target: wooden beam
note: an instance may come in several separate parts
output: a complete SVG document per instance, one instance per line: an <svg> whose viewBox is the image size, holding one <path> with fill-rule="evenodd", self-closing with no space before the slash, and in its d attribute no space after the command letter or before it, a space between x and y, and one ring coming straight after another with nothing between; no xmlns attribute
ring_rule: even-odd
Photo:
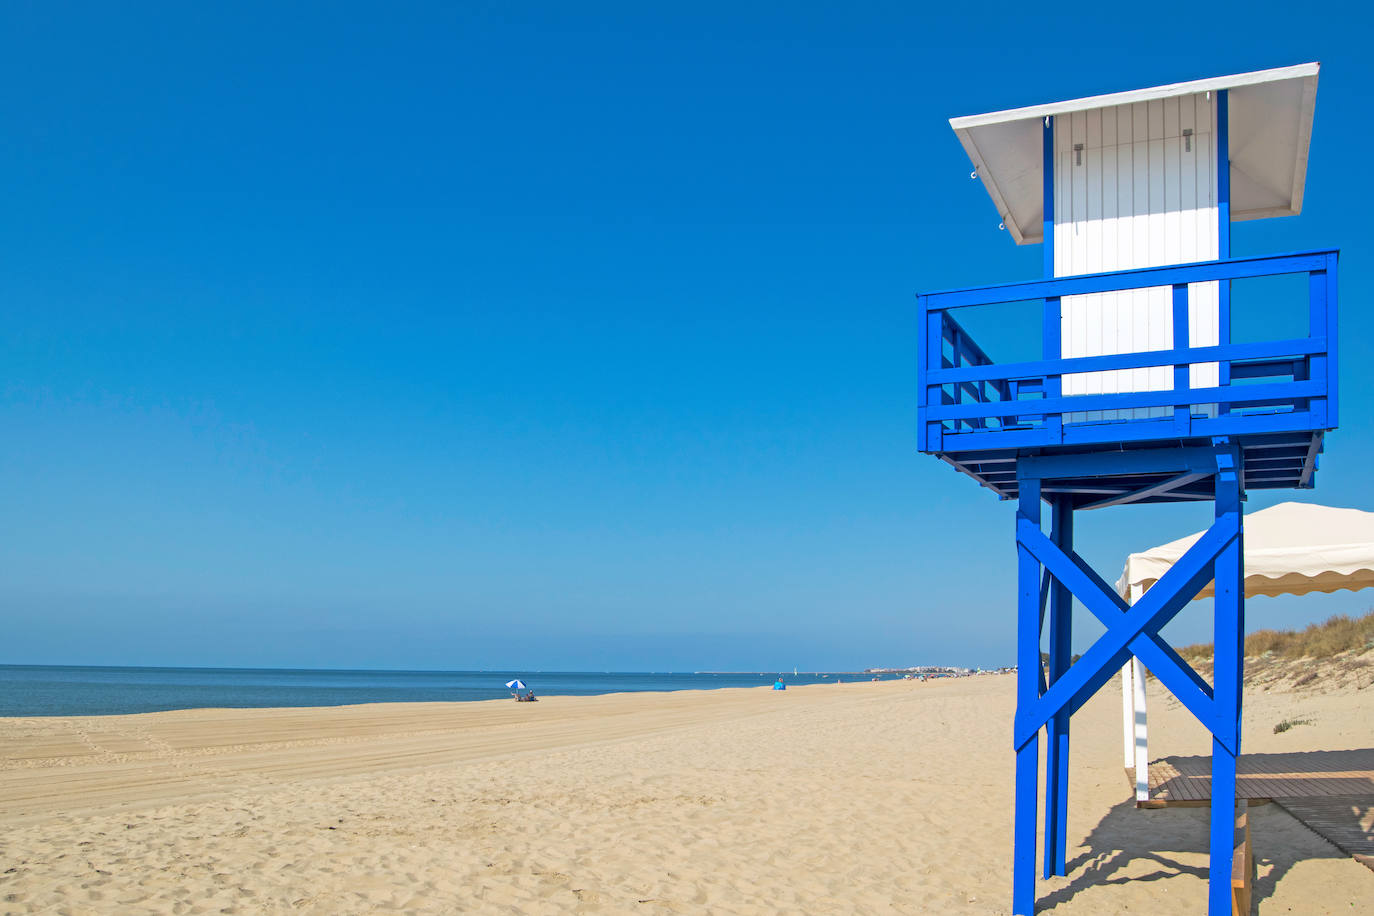
<svg viewBox="0 0 1374 916"><path fill-rule="evenodd" d="M1195 471L1174 476L1151 486L1086 504L1079 507L1080 511L1134 503L1155 496L1167 494L1182 487L1210 476L1208 473ZM1212 498L1210 494L1201 498Z"/></svg>

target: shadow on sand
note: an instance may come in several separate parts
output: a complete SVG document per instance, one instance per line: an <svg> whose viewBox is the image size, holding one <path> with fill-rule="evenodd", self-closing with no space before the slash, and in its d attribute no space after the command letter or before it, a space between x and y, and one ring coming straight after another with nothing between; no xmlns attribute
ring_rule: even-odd
<svg viewBox="0 0 1374 916"><path fill-rule="evenodd" d="M1130 798L1114 806L1084 840L1085 850L1068 862L1067 883L1041 894L1036 909L1050 909L1092 886L1158 881L1189 874L1206 882L1210 807L1174 807L1138 810ZM1316 858L1348 859L1349 855L1312 830L1276 803L1250 807L1252 843L1258 871L1253 894L1254 907L1273 896L1278 884L1298 862ZM1354 774L1374 760L1374 750L1365 750L1273 755L1255 754L1250 768L1242 756L1242 770L1308 774L1340 784L1359 777ZM1188 769L1196 769L1196 760L1177 758Z"/></svg>

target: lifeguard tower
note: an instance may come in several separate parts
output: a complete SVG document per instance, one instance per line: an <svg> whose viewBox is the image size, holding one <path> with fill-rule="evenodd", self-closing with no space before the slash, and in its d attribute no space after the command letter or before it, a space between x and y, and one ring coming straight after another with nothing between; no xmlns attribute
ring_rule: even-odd
<svg viewBox="0 0 1374 916"><path fill-rule="evenodd" d="M1231 914L1231 865L1236 843L1235 777L1240 733L1244 623L1242 502L1248 489L1311 488L1325 433L1336 426L1337 251L1235 257L1230 253L1231 222L1300 213L1319 66L1313 63L961 118L950 122L1015 243L1044 245L1044 280L920 295L919 445L1003 499L1017 500L1018 602L1014 914L1034 912L1039 733L1047 732L1043 874L1065 875L1070 716L1135 657L1142 662L1213 734L1209 913ZM1129 604L1073 551L1074 513L1133 503L1213 501L1216 522L1153 587ZM1299 274L1306 282L1290 304L1308 316L1305 338L1232 341L1232 281ZM967 333L961 319L980 307L1026 302L1036 313L1040 350L1029 360L999 363ZM1215 683L1207 684L1160 636L1160 630L1214 578ZM1105 634L1070 666L1071 608L1074 597L1106 627ZM1042 633L1048 631L1048 665L1041 664ZM1049 504L1050 532L1042 529L1042 504Z"/></svg>

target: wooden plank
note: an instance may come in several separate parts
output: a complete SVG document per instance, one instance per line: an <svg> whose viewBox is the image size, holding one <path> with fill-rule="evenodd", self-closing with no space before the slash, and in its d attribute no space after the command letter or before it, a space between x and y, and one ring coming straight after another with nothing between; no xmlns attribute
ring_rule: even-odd
<svg viewBox="0 0 1374 916"><path fill-rule="evenodd" d="M1241 758L1237 782L1237 796L1251 800L1252 804L1264 803L1271 799L1296 798L1343 798L1369 795L1374 797L1374 750L1248 755ZM1206 801L1210 799L1210 757L1189 757L1155 761L1149 768L1150 802L1165 805Z"/></svg>
<svg viewBox="0 0 1374 916"><path fill-rule="evenodd" d="M1309 828L1346 854L1359 858L1374 858L1374 793L1358 795L1313 798L1281 799L1277 800L1282 807Z"/></svg>
<svg viewBox="0 0 1374 916"><path fill-rule="evenodd" d="M1248 812L1246 806L1238 806L1236 817L1236 844L1233 858L1231 879L1233 916L1249 916L1251 909L1254 864L1248 820Z"/></svg>

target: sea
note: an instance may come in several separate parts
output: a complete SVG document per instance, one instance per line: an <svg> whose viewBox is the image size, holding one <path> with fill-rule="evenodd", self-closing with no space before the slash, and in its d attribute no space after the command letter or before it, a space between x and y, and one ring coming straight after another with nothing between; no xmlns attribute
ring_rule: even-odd
<svg viewBox="0 0 1374 916"><path fill-rule="evenodd" d="M0 665L0 717L109 715L198 708L309 707L388 702L457 702L510 698L506 682L518 678L539 696L578 695L769 686L780 676L777 671L701 673L489 671L433 671L48 666ZM786 674L781 675L788 686L870 678L874 675L841 672Z"/></svg>

